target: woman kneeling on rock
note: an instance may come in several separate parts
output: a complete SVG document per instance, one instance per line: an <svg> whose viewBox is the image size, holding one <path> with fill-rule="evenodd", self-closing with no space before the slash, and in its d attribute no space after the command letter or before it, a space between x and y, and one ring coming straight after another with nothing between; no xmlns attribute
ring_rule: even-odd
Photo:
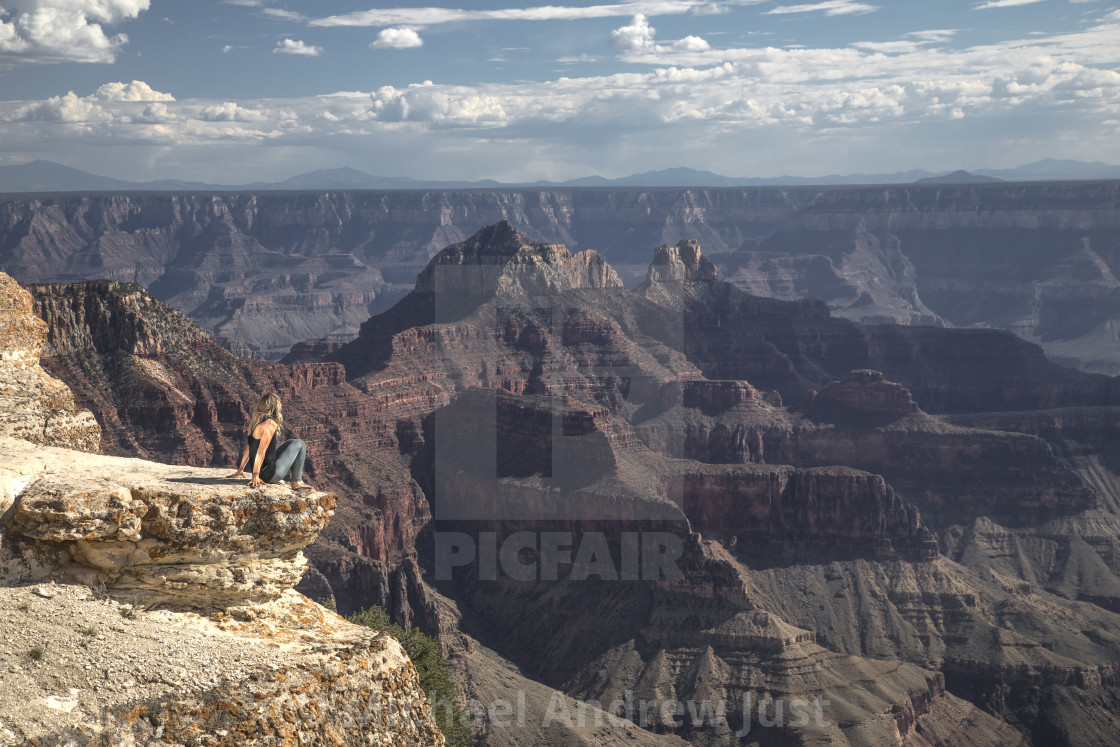
<svg viewBox="0 0 1120 747"><path fill-rule="evenodd" d="M275 393L269 393L261 397L254 410L248 430L247 441L237 471L228 478L243 478L246 464L252 456L252 477L248 485L253 489L265 483L280 483L290 470L292 477L291 487L298 490L313 488L301 480L307 445L301 439L290 439L277 446L277 437L283 425L281 400Z"/></svg>

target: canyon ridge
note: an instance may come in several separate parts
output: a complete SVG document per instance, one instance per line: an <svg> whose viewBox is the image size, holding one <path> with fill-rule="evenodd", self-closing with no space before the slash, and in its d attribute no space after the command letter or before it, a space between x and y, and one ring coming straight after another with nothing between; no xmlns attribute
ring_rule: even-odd
<svg viewBox="0 0 1120 747"><path fill-rule="evenodd" d="M8 194L0 196L0 268L23 284L101 279L135 282L189 316L235 352L278 360L297 342L315 338L349 342L369 315L386 310L411 289L413 279L442 248L502 219L531 240L599 251L629 288L643 279L651 247L698 239L725 279L753 294L787 300L824 300L834 315L865 323L1003 328L1042 346L1052 359L1092 372L1120 374L1120 287L1115 276L1120 270L1120 181L1085 182L895 185L875 187L607 188L209 193Z"/></svg>

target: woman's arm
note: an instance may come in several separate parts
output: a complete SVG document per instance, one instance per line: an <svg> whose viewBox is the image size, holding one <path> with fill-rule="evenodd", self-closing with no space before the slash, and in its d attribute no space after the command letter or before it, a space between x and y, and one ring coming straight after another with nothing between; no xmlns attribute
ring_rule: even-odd
<svg viewBox="0 0 1120 747"><path fill-rule="evenodd" d="M243 450L243 452L237 470L234 474L227 476L227 478L240 478L244 477L244 469L249 458L249 448L247 443Z"/></svg>
<svg viewBox="0 0 1120 747"><path fill-rule="evenodd" d="M249 486L253 488L258 487L263 484L259 474L269 444L275 431L276 425L271 421L265 421L259 425L254 433L254 437L258 438L259 442L259 446L253 460L252 477L250 481Z"/></svg>

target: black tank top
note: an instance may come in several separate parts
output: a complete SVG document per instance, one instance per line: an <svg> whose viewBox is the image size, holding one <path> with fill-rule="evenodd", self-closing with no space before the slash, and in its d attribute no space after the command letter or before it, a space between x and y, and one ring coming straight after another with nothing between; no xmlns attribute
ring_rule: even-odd
<svg viewBox="0 0 1120 747"><path fill-rule="evenodd" d="M267 469L272 467L275 464L277 448L276 439L277 432L274 431L267 446L260 470L262 473ZM254 437L251 431L248 435L249 459L249 464L251 471L255 461L256 455L259 448L260 440ZM271 416L266 418L260 422L272 420Z"/></svg>

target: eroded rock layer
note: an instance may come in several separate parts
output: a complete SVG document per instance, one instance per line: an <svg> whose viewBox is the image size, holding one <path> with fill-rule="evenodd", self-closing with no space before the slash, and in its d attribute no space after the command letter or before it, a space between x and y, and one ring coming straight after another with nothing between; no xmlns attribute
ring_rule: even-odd
<svg viewBox="0 0 1120 747"><path fill-rule="evenodd" d="M77 408L70 390L64 383L48 375L38 364L49 327L32 313L32 296L5 273L0 272L0 390L0 436L16 437L36 443L61 446L92 452L98 452L101 431L91 412Z"/></svg>
<svg viewBox="0 0 1120 747"><path fill-rule="evenodd" d="M401 303L363 324L359 338L340 347L305 345L301 357L325 351L330 364L292 366L289 376L344 370L346 379L285 389L291 421L321 438L313 451L315 475L365 486L362 501L342 501L324 540L308 549L317 571L305 588L329 591L343 609L383 603L398 621L437 635L466 691L516 701L516 688L533 693L532 713L545 714L552 699L593 698L597 715L629 691L656 702L764 702L770 710L719 725L687 725L626 715L646 743L724 744L732 731L748 727L763 743L914 744L1089 744L1112 739L1117 730L1094 710L1119 710L1114 671L1120 660L1117 530L1114 423L1104 416L1116 396L1116 381L1063 368L1005 331L869 327L833 317L824 303L756 298L720 281L694 241L661 246L637 291L622 289L595 257L528 240L500 224L445 248ZM605 724L602 732L533 724L506 733L484 719L475 729L497 744L555 740L601 745L637 733ZM774 704L819 697L838 704L828 725L806 731L775 724ZM440 536L467 537L476 549L447 572ZM164 348L155 359L187 381L197 363ZM350 428L376 435L364 452L348 448ZM654 539L650 558L673 556L642 571L641 538ZM251 365L252 375L284 381L282 368ZM153 355L126 351L135 365ZM327 412L344 419L331 431ZM953 423L935 413L962 412Z"/></svg>

